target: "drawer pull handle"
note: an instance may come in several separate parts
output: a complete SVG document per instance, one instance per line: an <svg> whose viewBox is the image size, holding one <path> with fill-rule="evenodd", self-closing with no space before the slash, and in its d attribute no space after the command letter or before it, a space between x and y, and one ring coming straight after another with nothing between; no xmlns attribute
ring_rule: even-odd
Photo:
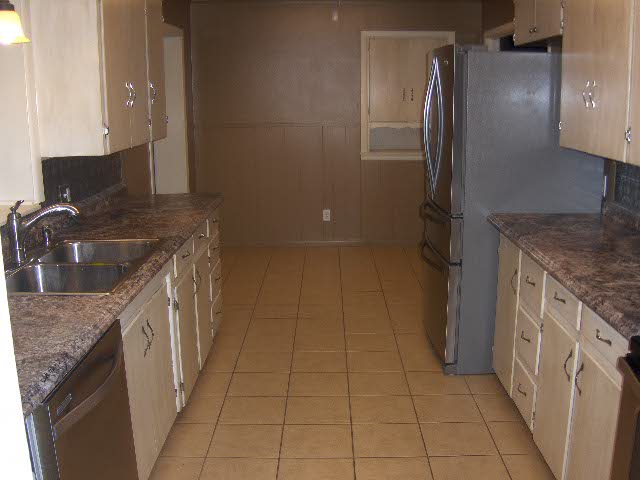
<svg viewBox="0 0 640 480"><path fill-rule="evenodd" d="M219 276L215 278L215 281L219 281L221 278L221 276Z"/></svg>
<svg viewBox="0 0 640 480"><path fill-rule="evenodd" d="M182 257L182 259L186 259L187 258L191 255L189 251L188 251L180 257Z"/></svg>
<svg viewBox="0 0 640 480"><path fill-rule="evenodd" d="M529 276L527 276L525 280L526 283L530 285L535 287L536 285L536 283L530 280Z"/></svg>
<svg viewBox="0 0 640 480"><path fill-rule="evenodd" d="M600 329L596 329L596 339L606 344L611 347L612 345L612 341L609 339L603 338L600 333Z"/></svg>
<svg viewBox="0 0 640 480"><path fill-rule="evenodd" d="M518 384L517 391L521 394L526 397L527 395L526 391L522 390L521 388L521 384Z"/></svg>
<svg viewBox="0 0 640 480"><path fill-rule="evenodd" d="M582 363L579 369L576 374L576 376L574 382L575 386L577 391L580 396L582 395L582 389L579 387L578 382L578 378L580 375L584 370L584 363Z"/></svg>
<svg viewBox="0 0 640 480"><path fill-rule="evenodd" d="M558 296L557 292L554 292L554 296L553 299L564 304L566 304L566 299L559 297Z"/></svg>
<svg viewBox="0 0 640 480"><path fill-rule="evenodd" d="M525 341L529 343L531 343L531 339L530 338L526 338L524 334L524 331L521 332L521 336L520 338Z"/></svg>
<svg viewBox="0 0 640 480"><path fill-rule="evenodd" d="M215 312L216 315L218 315L222 314L222 311L219 311Z"/></svg>
<svg viewBox="0 0 640 480"><path fill-rule="evenodd" d="M567 381L571 382L570 381L570 375L567 370L567 365L569 361L573 356L573 350L571 350L569 354L564 363L563 369L564 367L564 373L565 373L567 377Z"/></svg>
<svg viewBox="0 0 640 480"><path fill-rule="evenodd" d="M517 290L513 283L516 278L518 273L518 269L516 268L510 281L510 285L512 290L514 294L517 294Z"/></svg>
<svg viewBox="0 0 640 480"><path fill-rule="evenodd" d="M206 234L202 233L200 233L198 238L201 239L206 237Z"/></svg>

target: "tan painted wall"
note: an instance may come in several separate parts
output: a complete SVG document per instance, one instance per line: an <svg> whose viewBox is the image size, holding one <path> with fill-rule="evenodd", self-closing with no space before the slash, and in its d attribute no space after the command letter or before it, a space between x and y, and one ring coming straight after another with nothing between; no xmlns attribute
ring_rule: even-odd
<svg viewBox="0 0 640 480"><path fill-rule="evenodd" d="M423 199L423 166L421 162L360 162L360 30L456 30L461 42L480 41L482 16L479 2L343 2L338 23L331 20L332 2L234 2L192 3L192 46L197 192L222 191L225 196L224 240L228 243L275 243L359 240L416 243L421 237L422 222L419 217L419 206ZM331 208L333 216L331 223L322 223L322 208Z"/></svg>

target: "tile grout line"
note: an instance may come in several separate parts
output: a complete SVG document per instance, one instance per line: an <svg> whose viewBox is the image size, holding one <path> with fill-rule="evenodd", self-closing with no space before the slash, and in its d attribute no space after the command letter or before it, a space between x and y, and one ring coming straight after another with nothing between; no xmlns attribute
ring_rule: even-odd
<svg viewBox="0 0 640 480"><path fill-rule="evenodd" d="M400 352L400 347L397 340L397 335L392 321L386 294L384 290L382 277L375 258L375 254L372 254L373 262L377 273L386 307L390 325L392 330L398 353L402 367L402 373L408 389L417 423L425 453L425 458L426 458L431 478L435 478L432 470L431 463L426 444L425 438L415 404L414 396L412 393L408 380L407 373L402 356ZM413 267L409 265L412 271L413 271ZM406 255L403 248L403 254Z"/></svg>
<svg viewBox="0 0 640 480"><path fill-rule="evenodd" d="M349 407L349 416L351 439L352 456L353 476L354 480L357 480L356 465L356 457L354 435L352 408L352 401L350 387L349 351L348 353L346 325L344 307L344 294L342 286L342 263L341 259L342 253L342 249L338 246L338 270L339 276L338 278L340 290L339 289L340 295L339 296L341 304L343 338L344 336L345 347L344 351L345 355L345 364L347 380L347 391Z"/></svg>
<svg viewBox="0 0 640 480"><path fill-rule="evenodd" d="M301 298L307 254L307 249L305 246L302 267L302 271L300 279L300 286L298 294L298 301L296 319L293 335L293 344L290 358L289 373L287 388L287 393L285 399L285 409L283 418L279 450L277 462L276 475L276 480L278 479L280 472L280 468L283 444L284 442L284 430L286 423L286 416L288 407L289 395L291 383L291 379L293 372L293 359L295 352L295 347Z"/></svg>
<svg viewBox="0 0 640 480"><path fill-rule="evenodd" d="M205 464L208 458L208 454L211 448L216 430L217 430L224 406L227 402L228 394L243 347L251 325L254 319L254 314L268 270L271 260L272 255L270 251L266 267L264 271L256 299L252 306L251 317L244 334L242 343L239 350L238 355L234 364L230 379L226 389L223 402L216 420L214 424L214 428L210 439L202 466L197 478L201 479ZM240 255L238 255L235 260L233 265L235 266ZM228 275L229 277L231 274L231 270Z"/></svg>
<svg viewBox="0 0 640 480"><path fill-rule="evenodd" d="M496 448L497 454L500 458L500 460L504 467L508 477L513 480L508 468L505 462L502 454L500 451L494 436L489 428L488 422L480 409L480 407L476 399L476 395L472 391L471 387L467 381L466 375L464 379L467 386L472 394L473 401L480 412L483 422L490 436L495 448Z"/></svg>

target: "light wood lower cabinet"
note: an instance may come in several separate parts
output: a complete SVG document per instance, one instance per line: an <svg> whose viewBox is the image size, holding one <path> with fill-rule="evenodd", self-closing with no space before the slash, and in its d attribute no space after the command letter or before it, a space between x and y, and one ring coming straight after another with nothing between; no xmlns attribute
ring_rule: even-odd
<svg viewBox="0 0 640 480"><path fill-rule="evenodd" d="M209 268L209 257L208 252L206 248L195 263L196 289L196 303L198 330L198 337L200 360L200 368L202 368L210 351L213 341L213 328L211 314L212 299L211 296L211 276Z"/></svg>
<svg viewBox="0 0 640 480"><path fill-rule="evenodd" d="M597 480L610 478L621 392L619 382L611 378L602 366L602 362L594 348L585 341L581 346L575 383L576 389L571 427L571 435L566 479L571 480Z"/></svg>
<svg viewBox="0 0 640 480"><path fill-rule="evenodd" d="M514 364L514 334L516 323L520 261L520 250L505 238L501 237L499 249L499 263L495 331L493 353L493 363L496 374L505 387L506 391L511 393L512 380Z"/></svg>
<svg viewBox="0 0 640 480"><path fill-rule="evenodd" d="M166 438L177 415L176 404L176 395L173 378L173 366L169 309L166 282L161 287L129 324L123 335L123 343L131 417L135 444L139 480L146 480L149 476Z"/></svg>
<svg viewBox="0 0 640 480"><path fill-rule="evenodd" d="M181 375L182 405L186 404L195 384L200 370L198 340L197 316L196 309L194 277L194 268L192 265L190 268L179 281L175 288L175 298L178 303L177 308L177 319L180 357L181 361Z"/></svg>
<svg viewBox="0 0 640 480"><path fill-rule="evenodd" d="M543 319L530 317L519 305L517 318L511 317L512 326L505 325L509 316L500 317L509 303L503 301L508 292L506 272L513 269L513 254L506 254L511 245L504 238L501 243L498 295L494 357L496 373L516 404L523 417L532 430L535 442L557 480L609 480L621 393L621 379L614 363L627 352L622 337L607 324L544 272L532 276L527 266L533 261L521 252L520 268L523 276L538 277L547 277ZM571 306L570 315L562 315L560 311L552 307L555 296L566 300L567 309ZM515 339L525 338L513 348L504 339L517 324ZM503 368L515 362L512 378L498 374ZM539 354L533 349L534 337L533 331L541 335ZM514 295L520 303L524 294L519 290ZM525 288L526 282L520 282L520 288ZM533 300L538 304L538 293ZM495 357L495 348L501 353ZM535 362L539 363L537 376ZM580 321L575 318L579 311ZM531 328L520 328L526 324Z"/></svg>

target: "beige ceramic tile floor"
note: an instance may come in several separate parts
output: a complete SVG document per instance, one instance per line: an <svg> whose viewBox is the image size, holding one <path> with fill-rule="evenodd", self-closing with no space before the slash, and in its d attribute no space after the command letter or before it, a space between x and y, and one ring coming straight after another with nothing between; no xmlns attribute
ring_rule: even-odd
<svg viewBox="0 0 640 480"><path fill-rule="evenodd" d="M553 479L518 413L495 376L445 377L422 331L422 289L417 271L422 265L414 249L371 247L335 248L226 248L223 255L224 321L216 337L213 348L186 409L179 416L152 474L152 480L540 480Z"/></svg>

